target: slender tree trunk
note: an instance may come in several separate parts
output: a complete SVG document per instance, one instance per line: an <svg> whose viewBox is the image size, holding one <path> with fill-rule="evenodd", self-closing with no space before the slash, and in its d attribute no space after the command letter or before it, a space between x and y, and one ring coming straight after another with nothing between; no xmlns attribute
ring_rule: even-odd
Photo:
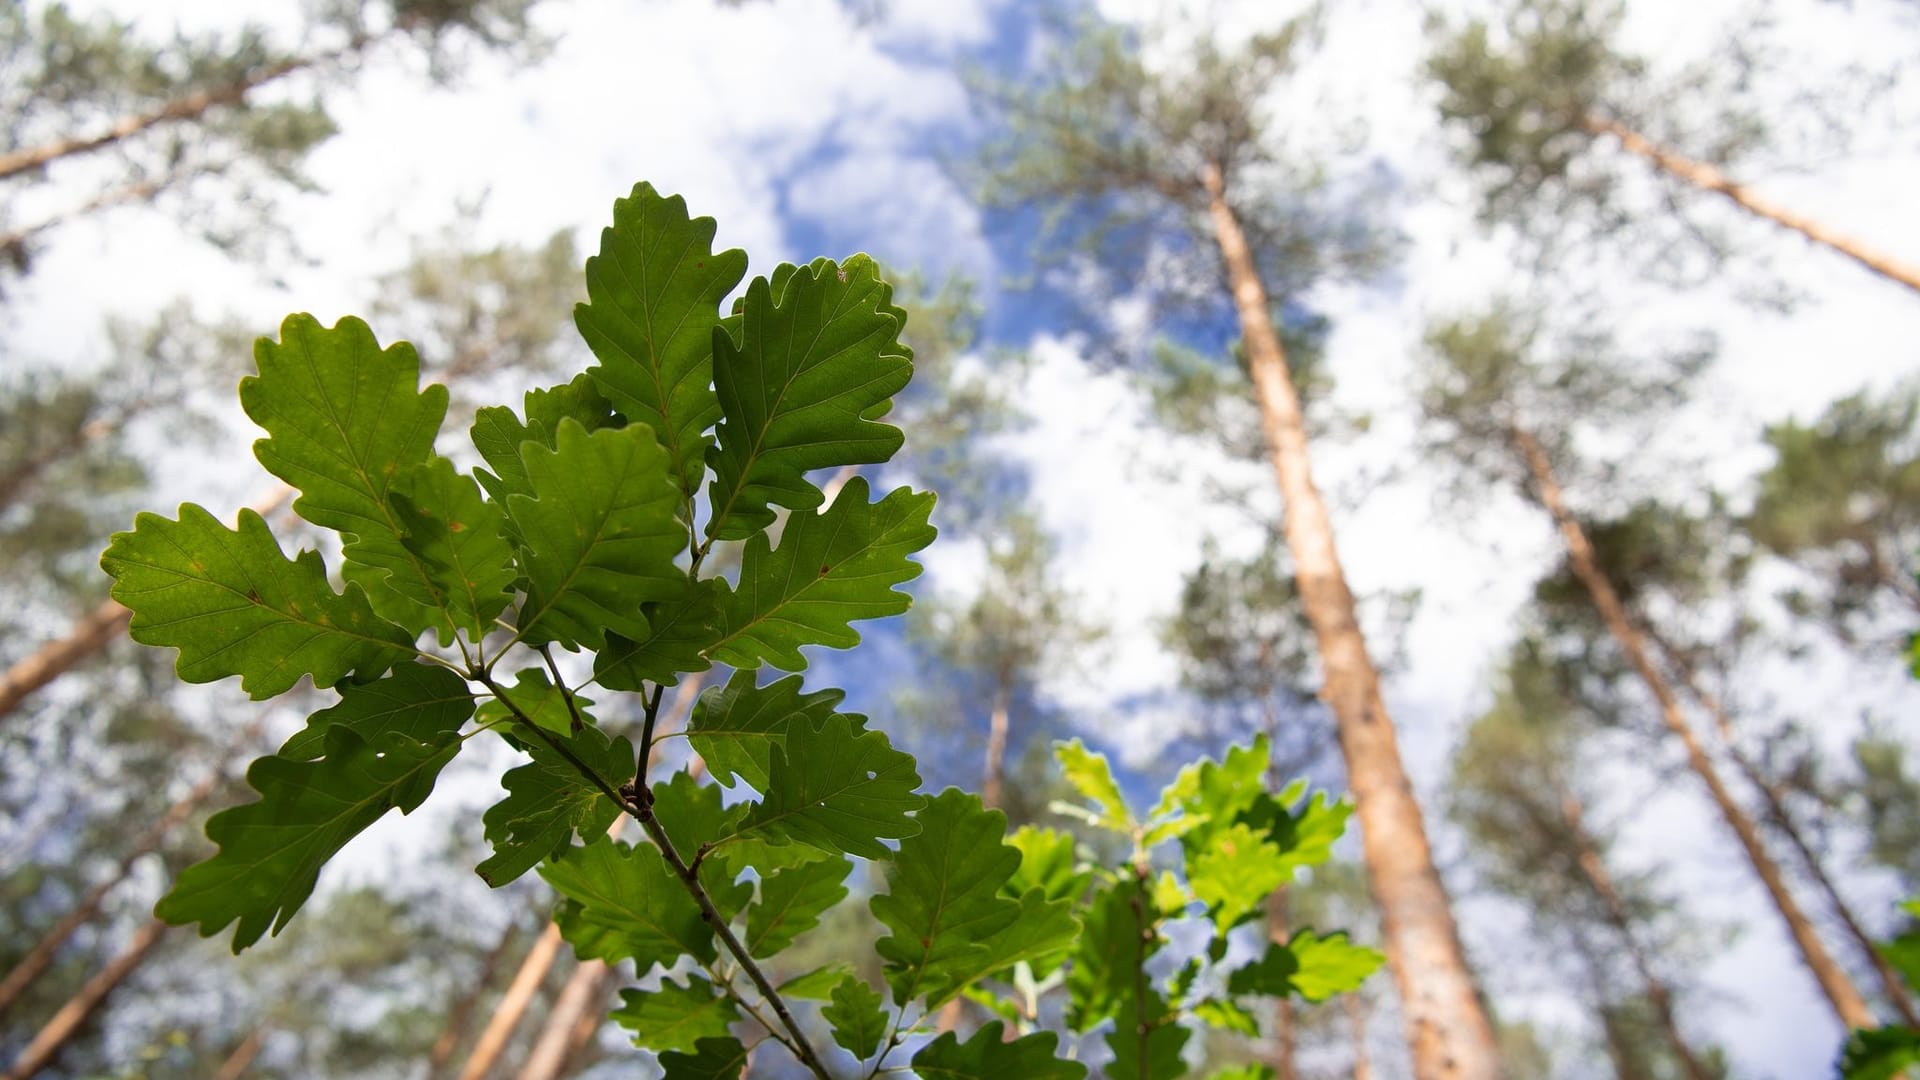
<svg viewBox="0 0 1920 1080"><path fill-rule="evenodd" d="M1710 715L1731 760L1744 779L1761 794L1770 820L1794 850L1810 878L1817 884L1863 958L1875 972L1888 1000L1908 1026L1920 1028L1920 1016L1900 976L1881 952L1843 894L1777 785L1770 781L1756 762L1740 747L1734 725L1718 697L1704 688L1694 668L1684 655L1661 635L1649 631L1651 639L1692 696Z"/></svg>
<svg viewBox="0 0 1920 1080"><path fill-rule="evenodd" d="M987 809L1001 808L1003 800L1004 763L1009 727L1010 693L1009 680L1004 673L997 678L991 706L988 736L986 744L982 784L982 802Z"/></svg>
<svg viewBox="0 0 1920 1080"><path fill-rule="evenodd" d="M582 1060L601 1028L608 1004L606 998L613 981L610 977L603 989L599 1007L583 1013L569 1034L563 1068L576 1070L589 1065L591 1060Z"/></svg>
<svg viewBox="0 0 1920 1080"><path fill-rule="evenodd" d="M1419 807L1399 755L1396 737L1338 555L1327 510L1312 477L1304 417L1269 310L1269 299L1240 224L1225 195L1224 178L1216 167L1205 176L1212 225L1238 313L1263 426L1285 506L1285 534L1295 565L1299 592L1317 641L1323 672L1322 697L1334 714L1362 829L1363 849L1374 895L1381 907L1385 945L1405 1007L1414 1072L1423 1080L1479 1080L1502 1075L1497 1046L1466 960L1448 898L1435 867Z"/></svg>
<svg viewBox="0 0 1920 1080"><path fill-rule="evenodd" d="M131 618L131 611L113 599L107 599L78 621L65 637L44 644L0 673L0 719L7 717L29 696L101 652L124 635ZM269 515L286 503L293 491L286 484L279 484L249 506L263 516Z"/></svg>
<svg viewBox="0 0 1920 1080"><path fill-rule="evenodd" d="M65 138L0 154L0 180L44 167L56 161L88 154L113 146L146 130L171 124L194 121L217 108L242 103L254 90L293 73L341 60L363 49L373 39L358 35L344 47L317 55L287 59L252 70L224 86L192 92L146 112L125 115L102 131L86 136Z"/></svg>
<svg viewBox="0 0 1920 1080"><path fill-rule="evenodd" d="M588 960L579 963L556 1000L554 1008L517 1076L517 1080L558 1080L572 1048L575 1031L585 1019L598 1020L598 1006L604 999L604 991L612 969L600 960Z"/></svg>
<svg viewBox="0 0 1920 1080"><path fill-rule="evenodd" d="M263 1024L252 1029L222 1063L212 1080L242 1080L262 1049L268 1028Z"/></svg>
<svg viewBox="0 0 1920 1080"><path fill-rule="evenodd" d="M120 859L113 874L87 891L78 904L49 929L0 981L0 1014L4 1014L49 966L55 956L77 930L97 916L108 894L129 876L138 861L158 848L170 833L181 825L220 786L224 773L217 768L168 808L161 818L146 830ZM258 731L257 722L250 731Z"/></svg>
<svg viewBox="0 0 1920 1080"><path fill-rule="evenodd" d="M1737 837L1799 949L1803 959L1844 1026L1856 1029L1877 1026L1850 977L1835 963L1789 889L1781 869L1766 850L1755 823L1733 797L1691 727L1667 679L1653 663L1643 635L1632 622L1613 587L1599 567L1585 530L1569 511L1546 452L1530 432L1516 425L1511 430L1513 445L1529 468L1537 497L1553 519L1561 535L1573 573L1582 583L1613 638L1658 704L1663 721L1684 748L1690 768L1700 777L1724 820Z"/></svg>
<svg viewBox="0 0 1920 1080"><path fill-rule="evenodd" d="M1275 1051L1273 1065L1278 1080L1298 1080L1297 1055L1297 1009L1290 994L1281 994L1274 1002ZM1267 931L1270 942L1283 946L1290 937L1289 917L1284 889L1278 890L1269 898L1267 912Z"/></svg>
<svg viewBox="0 0 1920 1080"><path fill-rule="evenodd" d="M86 981L82 986L41 1028L1 1080L25 1080L36 1075L51 1064L65 1045L119 984L139 966L167 929L166 924L156 919L148 922L137 930L129 944L100 971Z"/></svg>
<svg viewBox="0 0 1920 1080"><path fill-rule="evenodd" d="M1361 992L1356 991L1342 995L1353 1048L1352 1080L1371 1080L1372 1075L1368 1041L1368 1009L1366 1000Z"/></svg>
<svg viewBox="0 0 1920 1080"><path fill-rule="evenodd" d="M536 940L483 1030L459 1075L459 1080L484 1080L502 1053L535 994L544 982L559 952L562 941L559 925L550 921Z"/></svg>
<svg viewBox="0 0 1920 1080"><path fill-rule="evenodd" d="M1651 960L1639 939L1631 914L1595 844L1585 829L1581 804L1570 795L1561 799L1562 816L1576 847L1576 862L1583 876L1601 901L1609 923L1620 937L1642 983L1666 1038L1690 1080L1717 1080L1685 1038L1678 1025L1670 989L1654 969Z"/></svg>
<svg viewBox="0 0 1920 1080"><path fill-rule="evenodd" d="M1750 191L1709 163L1692 160L1658 146L1633 129L1616 121L1590 114L1582 119L1582 126L1590 135L1615 137L1625 149L1653 164L1656 169L1701 189L1720 194L1745 211L1787 229L1847 257L1880 276L1920 292L1920 267L1886 255Z"/></svg>
<svg viewBox="0 0 1920 1080"><path fill-rule="evenodd" d="M428 1077L441 1077L470 1026L479 1001L491 986L502 962L519 936L519 926L510 922L502 935L486 956L476 979L450 1010L447 1022L428 1053Z"/></svg>

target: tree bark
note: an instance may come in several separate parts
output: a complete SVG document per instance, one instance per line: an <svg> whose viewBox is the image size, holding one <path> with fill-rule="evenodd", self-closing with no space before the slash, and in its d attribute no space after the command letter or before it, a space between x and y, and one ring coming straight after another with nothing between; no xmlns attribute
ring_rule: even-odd
<svg viewBox="0 0 1920 1080"><path fill-rule="evenodd" d="M1010 700L1009 681L1004 675L997 679L992 701L982 780L982 803L988 810L1002 807L1004 777L1004 760L1008 736Z"/></svg>
<svg viewBox="0 0 1920 1080"><path fill-rule="evenodd" d="M1274 1002L1275 1053L1273 1062L1277 1080L1298 1080L1297 1055L1297 1021L1296 1008L1290 994L1281 994ZM1283 947L1290 937L1289 918L1283 887L1269 897L1267 912L1267 930L1269 941Z"/></svg>
<svg viewBox="0 0 1920 1080"><path fill-rule="evenodd" d="M104 130L91 135L61 139L0 154L0 180L45 167L53 162L102 150L155 127L198 120L213 109L242 103L254 90L296 72L340 60L363 49L373 39L359 35L342 48L313 56L290 58L252 70L224 86L191 92L149 111L125 115Z"/></svg>
<svg viewBox="0 0 1920 1080"><path fill-rule="evenodd" d="M264 1024L251 1030L222 1063L212 1080L242 1080L263 1047L268 1028Z"/></svg>
<svg viewBox="0 0 1920 1080"><path fill-rule="evenodd" d="M1367 1039L1368 1008L1366 999L1361 992L1355 991L1343 995L1354 1059L1352 1073L1353 1080L1372 1080L1371 1063Z"/></svg>
<svg viewBox="0 0 1920 1080"><path fill-rule="evenodd" d="M44 644L0 673L0 719L7 717L29 696L101 652L124 634L131 620L131 610L109 598L78 621L65 637ZM263 516L270 515L287 501L293 491L286 484L279 484L249 506Z"/></svg>
<svg viewBox="0 0 1920 1080"><path fill-rule="evenodd" d="M168 926L156 918L138 929L129 943L106 967L89 979L41 1028L1 1080L28 1080L50 1065L64 1046L121 982L136 969L161 938Z"/></svg>
<svg viewBox="0 0 1920 1080"><path fill-rule="evenodd" d="M1684 747L1689 767L1700 777L1725 822L1735 834L1783 920L1804 961L1844 1026L1855 1029L1875 1027L1875 1021L1849 976L1835 963L1788 887L1782 871L1765 848L1755 823L1730 793L1685 716L1671 686L1652 661L1642 632L1633 624L1611 583L1600 569L1583 527L1568 509L1546 451L1529 431L1515 424L1510 433L1515 450L1525 462L1533 481L1535 496L1551 516L1561 536L1573 572L1586 589L1609 632L1656 701L1664 723Z"/></svg>
<svg viewBox="0 0 1920 1080"><path fill-rule="evenodd" d="M1852 941L1878 978L1890 1003L1909 1027L1920 1027L1920 1017L1902 979L1877 947L1873 937L1864 927L1789 806L1783 792L1765 776L1758 764L1740 747L1734 725L1718 697L1703 687L1692 664L1660 634L1648 634L1693 698L1708 712L1735 768L1761 795L1771 822L1789 842L1810 878L1815 882L1846 929Z"/></svg>
<svg viewBox="0 0 1920 1080"><path fill-rule="evenodd" d="M1728 177L1716 166L1681 156L1653 143L1638 132L1617 121L1590 114L1582 118L1581 126L1589 135L1614 137L1626 150L1650 162L1658 170L1698 188L1724 196L1745 211L1794 232L1819 245L1842 254L1880 276L1915 291L1920 291L1920 267L1877 251L1756 194Z"/></svg>
<svg viewBox="0 0 1920 1080"><path fill-rule="evenodd" d="M1423 1080L1479 1080L1502 1075L1497 1045L1466 960L1448 898L1435 867L1420 810L1409 781L1335 545L1331 523L1312 476L1303 412L1269 310L1269 299L1239 221L1226 198L1224 175L1211 166L1204 177L1211 222L1239 317L1262 423L1285 506L1285 534L1294 562L1299 593L1315 635L1323 670L1322 697L1334 715L1362 830L1363 850L1374 895L1381 907L1386 952L1404 1003L1415 1074Z"/></svg>
<svg viewBox="0 0 1920 1080"><path fill-rule="evenodd" d="M78 904L49 929L0 981L0 1016L4 1014L48 967L59 950L79 928L97 917L107 895L129 876L138 860L159 848L169 834L183 823L218 788L224 773L216 769L166 810L162 817L146 830L120 859L113 874L87 891ZM257 722L250 730L257 732L260 726ZM250 741L250 737L243 735L243 741Z"/></svg>
<svg viewBox="0 0 1920 1080"><path fill-rule="evenodd" d="M510 922L499 940L484 959L480 972L467 992L459 998L449 1013L447 1021L428 1054L428 1077L440 1077L470 1026L479 1001L492 984L501 963L519 936L519 926Z"/></svg>
<svg viewBox="0 0 1920 1080"><path fill-rule="evenodd" d="M1621 938L1669 1043L1690 1080L1718 1080L1697 1055L1679 1028L1670 989L1654 969L1646 950L1640 941L1630 912L1595 844L1584 828L1583 812L1579 802L1570 795L1561 799L1562 816L1575 845L1577 866L1607 912L1607 921Z"/></svg>
<svg viewBox="0 0 1920 1080"><path fill-rule="evenodd" d="M586 960L579 964L563 988L525 1063L517 1075L517 1080L558 1080L573 1048L575 1032L583 1021L591 1018L597 1021L597 1007L604 998L605 987L611 973L610 967L600 960Z"/></svg>

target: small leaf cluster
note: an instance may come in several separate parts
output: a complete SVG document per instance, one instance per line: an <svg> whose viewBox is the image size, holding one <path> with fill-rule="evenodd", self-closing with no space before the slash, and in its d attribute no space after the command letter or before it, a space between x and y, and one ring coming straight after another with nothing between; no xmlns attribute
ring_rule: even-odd
<svg viewBox="0 0 1920 1080"><path fill-rule="evenodd" d="M1889 1080L1910 1074L1912 1069L1920 1066L1920 1030L1910 1025L1889 1024L1881 1027L1853 1030L1842 1049L1840 1073L1846 1080ZM1920 990L1920 926L1910 925L1900 934L1876 947L1909 989ZM1903 902L1901 909L1910 920L1920 919L1920 898Z"/></svg>
<svg viewBox="0 0 1920 1080"><path fill-rule="evenodd" d="M261 515L244 510L233 528L191 503L171 518L142 513L101 558L139 642L178 649L178 674L191 683L234 677L258 700L310 681L333 695L280 749L248 770L257 799L209 819L217 854L181 873L156 914L212 935L232 926L236 953L286 926L310 896L327 861L389 810L414 811L470 739L496 735L521 756L481 823L492 850L476 871L496 888L533 870L559 894L555 922L578 956L634 967L613 1018L674 1077L736 1076L759 1041L778 1043L816 1077L903 1070L889 1056L908 1051L919 1075L1083 1077L1031 1006L1048 987L1067 986L1069 1026L1082 1032L1112 1020L1116 1055L1114 1075L1175 1075L1185 1014L1244 1030L1246 996L1296 993L1313 1000L1358 983L1378 955L1304 930L1203 996L1195 979L1221 964L1227 932L1258 917L1263 898L1326 853L1345 822L1346 806L1260 788L1261 744L1187 771L1138 825L1103 760L1074 743L1060 750L1069 775L1099 808L1081 816L1132 837L1139 858L1119 873L1086 869L1064 833L1008 830L1004 816L957 789L924 796L914 759L842 704L844 693L759 671L803 672L807 647L858 645L854 622L902 613L916 553L933 541L933 495L902 487L876 499L858 476L829 496L814 473L887 461L904 437L882 419L913 370L891 289L867 256L778 267L722 310L746 273L744 253L712 250L715 225L643 183L615 205L575 320L598 363L572 380L478 412L465 447L442 454L447 388L420 385L420 360L406 343L382 347L365 322L289 317L239 389L262 466L295 490L294 512L340 539L337 566L308 550L289 558ZM774 983L772 962L844 900L862 860L884 888L872 898L884 988L833 965ZM1162 921L1203 904L1221 944L1163 991L1141 989ZM663 690L719 664L733 673L698 696L682 734L713 782L685 769L655 780ZM964 996L1006 1016L969 1037L925 1038L940 1010ZM1185 871L1153 879L1145 853L1177 838ZM609 722L616 695L631 695L637 732ZM820 1001L812 1027L796 1009Z"/></svg>

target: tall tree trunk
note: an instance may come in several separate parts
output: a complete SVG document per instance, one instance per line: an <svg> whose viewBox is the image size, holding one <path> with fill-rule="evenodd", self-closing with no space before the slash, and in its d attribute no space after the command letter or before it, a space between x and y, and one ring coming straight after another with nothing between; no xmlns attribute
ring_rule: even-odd
<svg viewBox="0 0 1920 1080"><path fill-rule="evenodd" d="M1295 563L1298 590L1316 638L1323 671L1322 697L1334 715L1362 830L1363 849L1374 896L1380 905L1387 953L1404 1005L1415 1072L1422 1080L1497 1078L1502 1072L1493 1032L1469 969L1448 898L1435 867L1420 810L1400 757L1396 739L1338 555L1327 510L1312 477L1304 417L1269 310L1269 299L1238 218L1226 199L1223 173L1211 166L1204 177L1213 229L1237 309L1262 422L1285 507L1285 535Z"/></svg>
<svg viewBox="0 0 1920 1080"><path fill-rule="evenodd" d="M131 611L113 599L107 599L78 621L65 637L44 644L0 673L0 719L7 717L29 696L101 652L124 634L131 618ZM263 516L269 515L287 502L293 490L285 484L278 484L248 507Z"/></svg>
<svg viewBox="0 0 1920 1080"><path fill-rule="evenodd" d="M559 952L562 941L559 925L550 921L536 940L483 1030L459 1075L459 1080L484 1080L502 1053L535 994L544 982Z"/></svg>
<svg viewBox="0 0 1920 1080"><path fill-rule="evenodd" d="M588 960L579 963L556 1000L554 1008L517 1076L517 1080L558 1080L573 1047L575 1032L584 1020L598 1021L598 1008L605 996L605 988L611 973L610 967L600 960Z"/></svg>
<svg viewBox="0 0 1920 1080"><path fill-rule="evenodd" d="M1804 961L1844 1026L1857 1029L1877 1026L1849 975L1835 963L1788 887L1781 869L1766 850L1755 823L1730 793L1685 716L1670 684L1653 662L1642 633L1632 622L1612 585L1601 570L1583 527L1568 509L1546 451L1528 430L1516 425L1510 431L1513 444L1532 476L1535 495L1551 516L1561 536L1573 572L1585 588L1609 632L1656 701L1664 723L1684 747L1689 767L1701 778L1719 812L1738 839L1798 947Z"/></svg>
<svg viewBox="0 0 1920 1080"><path fill-rule="evenodd" d="M987 809L994 809L1002 807L1004 777L1004 761L1008 737L1010 701L1010 679L1002 672L996 679L992 701L982 780L982 802Z"/></svg>
<svg viewBox="0 0 1920 1080"><path fill-rule="evenodd" d="M1579 802L1570 795L1561 799L1562 817L1576 848L1576 864L1605 909L1607 921L1620 937L1642 983L1666 1038L1690 1080L1717 1080L1685 1038L1678 1024L1670 988L1654 969L1651 960L1641 942L1630 912L1594 842L1584 827L1583 812Z"/></svg>
<svg viewBox="0 0 1920 1080"><path fill-rule="evenodd" d="M505 931L483 960L481 969L473 983L450 1010L446 1024L430 1049L428 1059L428 1077L440 1077L465 1036L481 998L491 986L502 962L519 936L519 924L509 923Z"/></svg>
<svg viewBox="0 0 1920 1080"><path fill-rule="evenodd" d="M1713 165L1688 158L1654 144L1638 132L1617 121L1590 114L1582 118L1581 127L1592 136L1610 136L1618 140L1623 148L1651 163L1658 170L1698 188L1724 196L1745 211L1787 229L1847 257L1882 277L1920 292L1920 267L1886 255L1750 191Z"/></svg>
<svg viewBox="0 0 1920 1080"><path fill-rule="evenodd" d="M1298 1080L1297 1055L1297 1009L1290 994L1281 994L1274 1002L1275 1051L1273 1065L1278 1080ZM1290 938L1289 916L1283 887L1269 897L1267 912L1267 931L1270 942L1283 946Z"/></svg>
<svg viewBox="0 0 1920 1080"><path fill-rule="evenodd" d="M126 947L110 961L106 967L87 980L82 986L41 1028L1 1080L28 1080L50 1065L64 1046L121 982L139 966L167 929L166 924L156 919L141 926Z"/></svg>
<svg viewBox="0 0 1920 1080"><path fill-rule="evenodd" d="M1819 887L1855 945L1881 983L1887 999L1908 1026L1920 1028L1920 1015L1903 981L1879 949L1844 895L1778 786L1768 778L1755 760L1740 747L1735 726L1719 698L1703 686L1690 660L1660 634L1649 631L1649 636L1697 703L1709 713L1730 759L1744 779L1761 794L1770 821L1794 850L1807 874Z"/></svg>
<svg viewBox="0 0 1920 1080"><path fill-rule="evenodd" d="M1353 1046L1353 1061L1352 1074L1353 1080L1372 1080L1370 1055L1368 1047L1368 1008L1366 999L1361 992L1355 991L1342 995L1349 1028L1349 1033Z"/></svg>
<svg viewBox="0 0 1920 1080"><path fill-rule="evenodd" d="M110 876L87 891L78 904L49 929L0 981L0 1014L4 1014L48 967L59 950L78 930L97 916L108 894L129 876L140 859L158 849L170 833L181 825L220 785L224 775L223 770L215 769L166 810L159 820L147 829L121 858ZM242 742L250 742L261 726L257 721L242 737Z"/></svg>
<svg viewBox="0 0 1920 1080"><path fill-rule="evenodd" d="M254 1027L224 1060L214 1075L213 1080L242 1080L262 1049L268 1028L263 1024Z"/></svg>
<svg viewBox="0 0 1920 1080"><path fill-rule="evenodd" d="M106 149L147 130L171 124L198 120L214 109L241 103L256 89L294 73L338 61L364 49L373 39L361 34L341 48L317 55L291 58L254 69L223 86L191 92L146 112L126 115L96 134L65 138L0 154L0 181L56 162Z"/></svg>

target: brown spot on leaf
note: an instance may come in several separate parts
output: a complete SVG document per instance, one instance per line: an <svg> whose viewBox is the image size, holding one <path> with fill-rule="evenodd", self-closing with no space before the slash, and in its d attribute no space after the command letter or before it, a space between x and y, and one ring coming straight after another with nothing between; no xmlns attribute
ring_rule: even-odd
<svg viewBox="0 0 1920 1080"><path fill-rule="evenodd" d="M464 532L466 525L458 520L449 520L447 527L450 533L459 533Z"/></svg>

